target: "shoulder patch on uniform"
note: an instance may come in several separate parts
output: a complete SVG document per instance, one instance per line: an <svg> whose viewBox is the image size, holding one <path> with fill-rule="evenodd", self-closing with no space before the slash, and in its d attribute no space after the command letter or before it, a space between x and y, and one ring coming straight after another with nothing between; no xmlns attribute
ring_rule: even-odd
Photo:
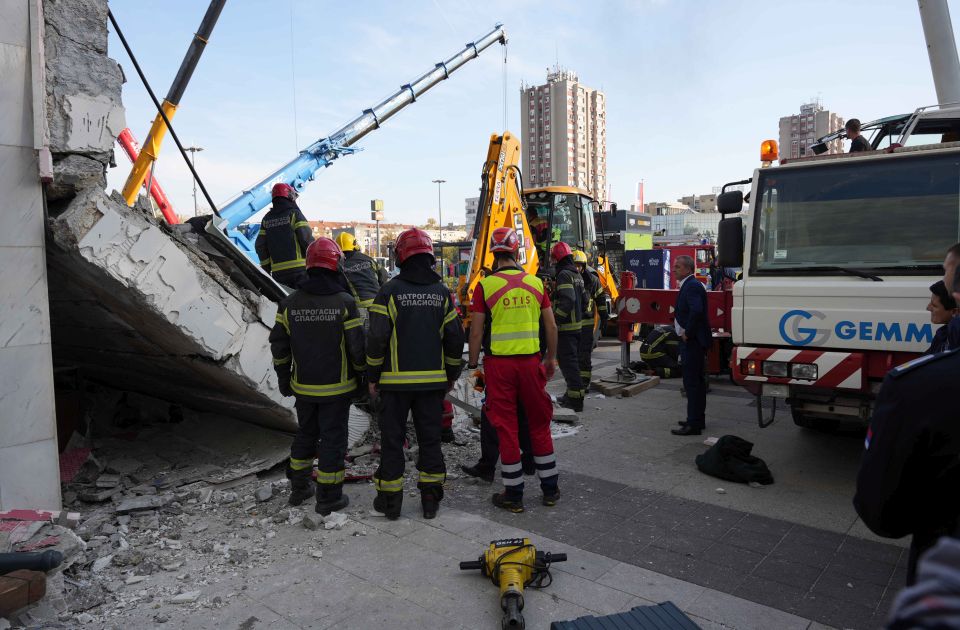
<svg viewBox="0 0 960 630"><path fill-rule="evenodd" d="M921 366L926 365L932 362L940 360L946 357L955 355L960 349L947 351L918 357L894 368L889 372L892 377L896 378Z"/></svg>

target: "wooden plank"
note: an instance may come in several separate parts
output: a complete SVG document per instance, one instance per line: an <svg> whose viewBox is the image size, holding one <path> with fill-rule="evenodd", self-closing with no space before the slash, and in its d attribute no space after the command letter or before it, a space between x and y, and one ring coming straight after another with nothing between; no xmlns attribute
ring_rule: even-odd
<svg viewBox="0 0 960 630"><path fill-rule="evenodd" d="M600 380L593 382L593 388L597 391L606 396L618 396L627 384L616 382L609 382Z"/></svg>
<svg viewBox="0 0 960 630"><path fill-rule="evenodd" d="M622 388L621 395L623 397L633 397L647 390L657 386L661 379L657 376L653 376L644 381L632 384Z"/></svg>

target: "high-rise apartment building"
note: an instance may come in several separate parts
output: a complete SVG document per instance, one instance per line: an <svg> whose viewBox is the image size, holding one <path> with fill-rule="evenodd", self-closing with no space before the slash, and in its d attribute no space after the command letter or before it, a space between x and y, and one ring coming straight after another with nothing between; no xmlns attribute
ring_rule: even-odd
<svg viewBox="0 0 960 630"><path fill-rule="evenodd" d="M780 158L796 158L813 154L810 148L821 137L843 128L845 120L837 114L824 109L820 100L801 105L799 115L793 115L780 118L779 125ZM843 153L843 147L842 140L836 140L828 143L828 153Z"/></svg>
<svg viewBox="0 0 960 630"><path fill-rule="evenodd" d="M547 83L537 86L524 86L521 90L521 114L522 170L527 188L552 185L574 186L587 190L598 200L606 200L606 148L605 93L581 85L575 73L555 67L547 76Z"/></svg>

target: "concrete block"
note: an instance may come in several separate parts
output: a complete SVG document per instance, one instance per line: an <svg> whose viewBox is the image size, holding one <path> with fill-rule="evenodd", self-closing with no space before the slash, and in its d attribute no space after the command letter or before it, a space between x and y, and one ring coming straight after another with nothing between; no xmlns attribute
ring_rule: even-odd
<svg viewBox="0 0 960 630"><path fill-rule="evenodd" d="M0 213L0 246L31 246L42 247L44 243L43 227L44 215L37 160L33 149L4 146L0 145L0 191L3 191L3 204Z"/></svg>
<svg viewBox="0 0 960 630"><path fill-rule="evenodd" d="M0 43L0 77L4 77L0 84L0 102L3 106L0 110L0 145L27 147L33 147L33 110L29 49L23 46Z"/></svg>
<svg viewBox="0 0 960 630"><path fill-rule="evenodd" d="M0 348L0 448L29 444L42 440L55 440L56 432L51 349L49 344ZM42 506L23 505L14 507L53 507L48 505ZM56 453L52 467L56 469ZM0 462L1 470L5 462Z"/></svg>
<svg viewBox="0 0 960 630"><path fill-rule="evenodd" d="M65 150L72 152L108 152L112 150L115 139L126 126L124 111L120 104L107 96L90 97L83 94L73 94L63 101L64 108L68 116L68 125L69 133Z"/></svg>
<svg viewBox="0 0 960 630"><path fill-rule="evenodd" d="M0 448L0 510L24 508L59 510L61 506L57 442L54 438L31 443ZM7 426L7 419L2 419L0 424Z"/></svg>
<svg viewBox="0 0 960 630"><path fill-rule="evenodd" d="M679 607L685 610L687 605L691 604L705 592L704 587L625 563L618 563L615 567L597 579L597 583L626 591L636 596L655 602L672 601Z"/></svg>
<svg viewBox="0 0 960 630"><path fill-rule="evenodd" d="M29 2L25 0L0 0L0 14L4 17L0 22L0 43L26 47L29 46Z"/></svg>
<svg viewBox="0 0 960 630"><path fill-rule="evenodd" d="M0 348L15 347L50 343L50 321L44 250L40 247L0 247L0 269L8 270L0 287Z"/></svg>

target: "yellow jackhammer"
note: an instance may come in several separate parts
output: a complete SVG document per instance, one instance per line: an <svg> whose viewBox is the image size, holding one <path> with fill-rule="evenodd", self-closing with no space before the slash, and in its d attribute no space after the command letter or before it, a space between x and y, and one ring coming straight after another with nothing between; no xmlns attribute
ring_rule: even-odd
<svg viewBox="0 0 960 630"><path fill-rule="evenodd" d="M549 570L551 563L568 560L566 554L537 551L528 538L512 538L492 541L483 555L477 561L465 561L460 563L460 570L479 570L500 588L500 603L504 614L501 625L504 630L525 628L525 623L521 612L524 606L523 589L527 587L532 588L544 588L553 581Z"/></svg>

